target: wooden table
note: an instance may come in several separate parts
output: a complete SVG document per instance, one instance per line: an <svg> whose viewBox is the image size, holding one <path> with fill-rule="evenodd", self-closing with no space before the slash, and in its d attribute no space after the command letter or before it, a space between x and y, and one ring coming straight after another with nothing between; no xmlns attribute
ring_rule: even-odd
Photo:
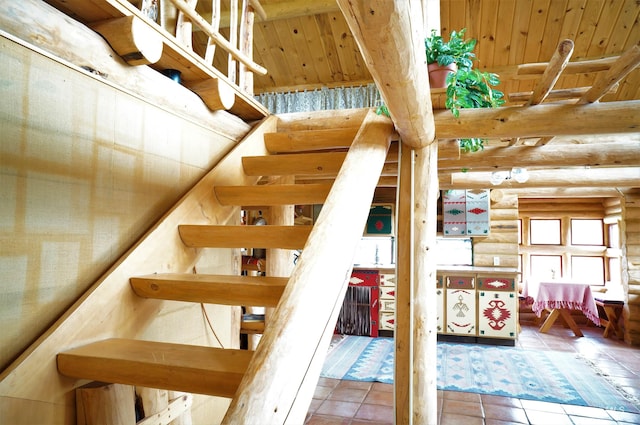
<svg viewBox="0 0 640 425"><path fill-rule="evenodd" d="M532 310L539 318L545 309L551 312L538 331L543 333L547 332L560 316L577 337L582 337L583 335L578 326L571 316L571 310L580 310L590 320L597 325L601 325L596 305L589 285L580 283L570 282L530 282L524 287L523 295L532 299Z"/></svg>

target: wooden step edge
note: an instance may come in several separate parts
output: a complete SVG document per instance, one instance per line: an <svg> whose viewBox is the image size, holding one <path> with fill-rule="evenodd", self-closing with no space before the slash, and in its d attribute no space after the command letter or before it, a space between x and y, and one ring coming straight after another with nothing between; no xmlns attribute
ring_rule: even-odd
<svg viewBox="0 0 640 425"><path fill-rule="evenodd" d="M246 314L242 316L241 327L240 334L260 334L264 333L265 328L265 324L264 315Z"/></svg>
<svg viewBox="0 0 640 425"><path fill-rule="evenodd" d="M337 174L346 158L347 152L331 152L288 154L253 156L246 156L242 158L243 170L247 176L285 175L308 174Z"/></svg>
<svg viewBox="0 0 640 425"><path fill-rule="evenodd" d="M217 199L222 205L247 206L257 206L302 205L323 204L325 201L332 187L332 183L312 183L310 184L259 185L249 186L218 186L214 187L214 192Z"/></svg>
<svg viewBox="0 0 640 425"><path fill-rule="evenodd" d="M244 248L248 247L257 248L303 249L313 226L277 226L273 225L255 226L240 225L236 226L212 225L179 225L178 230L184 244L189 247L204 248Z"/></svg>
<svg viewBox="0 0 640 425"><path fill-rule="evenodd" d="M235 393L251 360L253 353L249 351L146 341L122 339L107 339L57 354L57 369L63 375L74 378L189 392L231 398Z"/></svg>
<svg viewBox="0 0 640 425"><path fill-rule="evenodd" d="M130 278L130 283L133 290L140 297L157 299L215 304L239 306L256 306L275 307L284 291L289 278L281 277L213 275L209 274L152 274L154 275L139 276Z"/></svg>
<svg viewBox="0 0 640 425"><path fill-rule="evenodd" d="M287 153L341 149L348 149L351 145L357 133L358 128L336 128L334 129L310 130L302 130L286 132L272 133L266 133L264 137L266 149L271 153Z"/></svg>

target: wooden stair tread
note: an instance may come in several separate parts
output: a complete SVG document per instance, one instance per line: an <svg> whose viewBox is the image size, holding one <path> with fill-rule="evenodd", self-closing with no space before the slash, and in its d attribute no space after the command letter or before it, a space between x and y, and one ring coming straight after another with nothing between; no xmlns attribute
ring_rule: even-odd
<svg viewBox="0 0 640 425"><path fill-rule="evenodd" d="M271 185L245 186L218 186L214 187L214 192L219 202L223 205L252 206L295 205L300 205L323 204L332 186L330 183L313 183L311 184L293 184Z"/></svg>
<svg viewBox="0 0 640 425"><path fill-rule="evenodd" d="M278 226L274 225L256 226L239 225L235 226L213 225L179 225L178 229L183 242L190 247L214 247L241 248L245 247L262 248L303 249L313 226Z"/></svg>
<svg viewBox="0 0 640 425"><path fill-rule="evenodd" d="M262 156L247 156L242 158L242 162L245 173L249 176L286 175L292 175L305 174L312 175L316 174L325 175L335 175L340 169L346 157L346 152L322 152L318 153L283 154Z"/></svg>
<svg viewBox="0 0 640 425"><path fill-rule="evenodd" d="M135 293L139 296L149 298L169 300L229 305L262 306L272 307L276 306L289 279L282 277L250 276L212 275L202 274L154 274L145 276L131 277L130 282Z"/></svg>
<svg viewBox="0 0 640 425"><path fill-rule="evenodd" d="M63 375L75 378L142 386L226 397L233 397L252 357L253 353L245 350L229 349L124 339L107 339L57 354L58 371Z"/></svg>
<svg viewBox="0 0 640 425"><path fill-rule="evenodd" d="M272 153L287 153L313 151L335 149L349 149L358 130L357 126L351 128L342 128L315 130L304 130L265 134L265 145L268 151Z"/></svg>

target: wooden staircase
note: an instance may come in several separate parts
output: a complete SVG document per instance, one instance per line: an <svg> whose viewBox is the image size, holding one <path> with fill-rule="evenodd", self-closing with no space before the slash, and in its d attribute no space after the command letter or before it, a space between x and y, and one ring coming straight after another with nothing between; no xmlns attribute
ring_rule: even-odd
<svg viewBox="0 0 640 425"><path fill-rule="evenodd" d="M300 184L214 185L212 194L222 207L262 206L324 204L322 213L314 227L285 225L248 226L181 222L175 230L186 249L258 247L304 251L291 277L202 275L190 273L155 273L129 277L131 288L137 296L151 299L244 306L276 307L256 351L217 348L120 338L106 338L64 350L57 355L57 371L68 377L175 390L233 398L223 423L302 423L315 388L351 271L351 259L364 227L375 188L383 167L393 132L391 121L370 111L352 113L363 124L329 130L312 128L314 124L305 123L303 128L297 128L297 120L278 124L287 132L265 133L265 146L271 155L242 156L244 175L259 178L288 175L336 179L332 182Z"/></svg>

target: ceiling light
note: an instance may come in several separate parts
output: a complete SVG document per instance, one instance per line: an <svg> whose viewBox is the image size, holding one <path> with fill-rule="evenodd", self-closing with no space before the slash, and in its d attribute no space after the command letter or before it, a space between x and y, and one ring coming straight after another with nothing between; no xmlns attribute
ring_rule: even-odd
<svg viewBox="0 0 640 425"><path fill-rule="evenodd" d="M515 167L510 171L496 171L491 173L490 182L494 185L500 185L503 181L512 179L519 183L523 183L527 181L529 177L529 174L526 168Z"/></svg>

